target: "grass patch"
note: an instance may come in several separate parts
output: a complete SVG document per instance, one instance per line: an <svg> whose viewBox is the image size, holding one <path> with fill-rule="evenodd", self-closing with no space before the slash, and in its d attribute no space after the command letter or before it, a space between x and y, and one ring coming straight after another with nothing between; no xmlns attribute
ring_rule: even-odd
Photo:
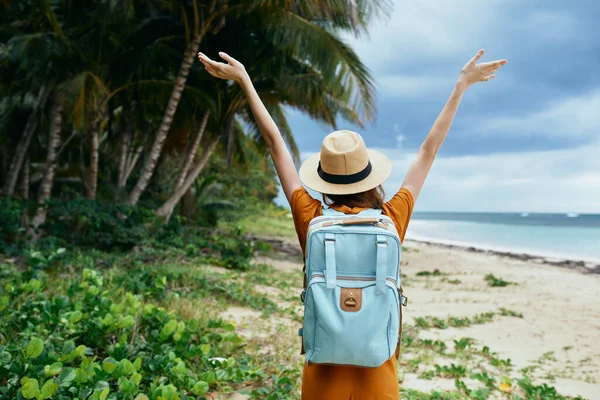
<svg viewBox="0 0 600 400"><path fill-rule="evenodd" d="M521 313L516 312L516 311L504 308L500 308L499 311L500 311L500 315L505 316L509 316L519 318L523 318L523 314Z"/></svg>
<svg viewBox="0 0 600 400"><path fill-rule="evenodd" d="M400 398L403 400L461 400L465 398L462 394L454 392L448 392L434 391L427 393L420 391L411 389L407 389L401 388L400 393Z"/></svg>
<svg viewBox="0 0 600 400"><path fill-rule="evenodd" d="M465 337L462 338L458 340L453 340L455 347L456 350L464 350L470 347L471 347L471 345L475 343L475 340L471 338Z"/></svg>
<svg viewBox="0 0 600 400"><path fill-rule="evenodd" d="M540 385L536 385L535 383L531 382L529 378L525 376L525 378L520 379L517 383L525 395L525 399L556 400L585 400L580 396L574 397L564 396L559 394L555 388L544 383Z"/></svg>
<svg viewBox="0 0 600 400"><path fill-rule="evenodd" d="M453 363L448 366L441 366L437 364L434 366L434 370L426 371L420 374L419 377L421 379L427 379L429 380L435 377L446 378L456 378L465 377L467 372L467 368L463 365L457 365Z"/></svg>
<svg viewBox="0 0 600 400"><path fill-rule="evenodd" d="M437 328L438 329L446 329L450 327L467 327L476 324L484 324L492 321L497 314L493 312L479 313L470 318L468 317L452 317L442 318L430 316L420 317L415 317L415 324L418 328L425 329Z"/></svg>
<svg viewBox="0 0 600 400"><path fill-rule="evenodd" d="M270 204L269 205L258 207L251 212L247 212L243 219L232 222L225 221L219 222L219 226L231 228L233 226L241 228L245 232L251 235L282 238L296 238L296 234L290 210Z"/></svg>
<svg viewBox="0 0 600 400"><path fill-rule="evenodd" d="M421 271L416 273L415 275L418 276L442 276L447 275L446 273L442 273L439 269L435 269L432 271Z"/></svg>
<svg viewBox="0 0 600 400"><path fill-rule="evenodd" d="M461 280L457 279L444 279L441 281L446 282L452 284L461 284L462 282Z"/></svg>
<svg viewBox="0 0 600 400"><path fill-rule="evenodd" d="M433 349L435 351L439 353L444 353L447 347L445 343L441 341L437 340L425 339L419 339L419 346L425 348Z"/></svg>
<svg viewBox="0 0 600 400"><path fill-rule="evenodd" d="M488 286L495 287L505 287L511 285L516 285L516 283L514 282L506 281L493 275L494 274L489 274L485 275L484 279L488 284Z"/></svg>

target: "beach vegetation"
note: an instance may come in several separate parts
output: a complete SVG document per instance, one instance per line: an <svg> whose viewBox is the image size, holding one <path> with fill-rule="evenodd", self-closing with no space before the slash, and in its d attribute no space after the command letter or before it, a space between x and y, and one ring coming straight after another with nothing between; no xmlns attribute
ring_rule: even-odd
<svg viewBox="0 0 600 400"><path fill-rule="evenodd" d="M419 339L419 345L425 348L430 348L434 350L439 353L443 353L447 349L447 345L442 341L438 340L426 339Z"/></svg>
<svg viewBox="0 0 600 400"><path fill-rule="evenodd" d="M457 378L455 380L455 386L457 390L467 396L468 399L479 400L486 400L490 397L491 393L491 389L481 389L483 388L475 389L469 389L465 382Z"/></svg>
<svg viewBox="0 0 600 400"><path fill-rule="evenodd" d="M480 372L470 375L471 380L472 378L481 382L488 388L492 390L496 388L496 382L495 378L489 375L487 371L482 371Z"/></svg>
<svg viewBox="0 0 600 400"><path fill-rule="evenodd" d="M301 374L299 370L285 370L280 374L275 376L275 374L270 377L272 384L269 386L263 386L250 392L252 399L269 400L285 400L296 398L289 393L294 393L294 390L297 386Z"/></svg>
<svg viewBox="0 0 600 400"><path fill-rule="evenodd" d="M446 282L451 284L455 284L455 285L463 283L462 282L462 281L458 279L444 279L441 281Z"/></svg>
<svg viewBox="0 0 600 400"><path fill-rule="evenodd" d="M415 276L443 276L448 274L442 272L438 269L434 269L433 271L423 270L425 271L420 271L415 274Z"/></svg>
<svg viewBox="0 0 600 400"><path fill-rule="evenodd" d="M470 347L475 343L475 340L471 338L465 337L463 337L458 340L453 340L454 344L456 350L464 350Z"/></svg>
<svg viewBox="0 0 600 400"><path fill-rule="evenodd" d="M406 400L461 400L465 397L459 393L453 392L449 392L433 391L429 393L424 392L412 389L401 389L401 399Z"/></svg>
<svg viewBox="0 0 600 400"><path fill-rule="evenodd" d="M514 400L553 400L584 400L582 396L572 397L560 395L555 388L545 383L538 385L532 382L528 377L524 377L517 382L518 386L522 389L524 398L518 395L514 396Z"/></svg>
<svg viewBox="0 0 600 400"><path fill-rule="evenodd" d="M494 287L505 287L509 285L514 285L517 283L507 281L497 277L492 274L489 274L485 275L484 279L488 284L489 286Z"/></svg>
<svg viewBox="0 0 600 400"><path fill-rule="evenodd" d="M177 279L177 274L145 276L146 287L136 283L142 278L138 273L124 273L121 277L132 281L128 286L138 289L132 291L122 288L120 279L95 269L82 267L72 276L39 275L31 279L26 271L2 264L2 271L6 282L1 292L4 305L0 325L6 345L0 346L0 398L11 399L21 396L30 399L58 398L123 399L138 397L188 398L192 395L200 396L215 388L223 388L248 380L262 379L264 373L257 366L252 364L248 355L236 350L244 342L234 331L234 326L217 318L209 318L205 321L184 318L162 306L167 303L156 293Z"/></svg>
<svg viewBox="0 0 600 400"><path fill-rule="evenodd" d="M457 365L452 363L449 365L442 365L434 364L434 371L428 371L421 374L420 377L424 379L430 379L433 377L450 378L454 378L465 377L467 372L467 367L463 365Z"/></svg>
<svg viewBox="0 0 600 400"><path fill-rule="evenodd" d="M523 318L523 314L521 313L516 312L516 311L504 308L500 308L499 311L500 315L505 316L509 316L519 318Z"/></svg>
<svg viewBox="0 0 600 400"><path fill-rule="evenodd" d="M485 312L483 313L476 314L472 317L456 317L450 316L446 318L443 318L431 316L415 317L415 324L418 328L425 329L435 328L440 329L446 329L450 327L454 327L458 328L463 327L467 327L472 325L483 324L492 322L497 315L507 315L522 318L517 315L506 314L491 312Z"/></svg>

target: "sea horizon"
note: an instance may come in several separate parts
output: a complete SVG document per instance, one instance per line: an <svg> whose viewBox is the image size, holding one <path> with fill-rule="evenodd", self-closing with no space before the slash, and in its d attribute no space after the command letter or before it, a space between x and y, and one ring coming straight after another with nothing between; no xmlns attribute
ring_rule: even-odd
<svg viewBox="0 0 600 400"><path fill-rule="evenodd" d="M496 251L524 254L540 257L599 263L600 259L600 214L567 212L561 213L518 212L414 212L406 236L408 240L426 241Z"/></svg>

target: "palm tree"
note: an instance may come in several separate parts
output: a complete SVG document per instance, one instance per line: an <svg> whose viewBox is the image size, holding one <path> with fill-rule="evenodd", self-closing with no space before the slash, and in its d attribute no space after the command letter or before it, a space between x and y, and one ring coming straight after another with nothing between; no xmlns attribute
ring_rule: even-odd
<svg viewBox="0 0 600 400"><path fill-rule="evenodd" d="M332 30L349 30L359 35L364 30L371 15L383 8L389 2L380 0L351 0L341 1L329 0L298 2L288 2L283 8L280 1L250 0L252 1L220 1L218 11L214 0L200 8L194 0L189 8L187 1L176 1L172 3L181 7L183 20L189 25L187 9L193 13L193 33L186 49L167 108L137 182L127 200L128 204L135 205L146 188L154 171L170 128L194 58L197 52L201 41L208 31L215 29L213 23L218 17L219 21L215 25L220 27L224 24L225 16L239 17L235 23L241 23L241 14L245 18L252 18L266 29L267 36L273 37L276 46L284 48L293 53L309 57L312 63L318 64L324 76L336 76L340 79L347 79L352 88L358 92L348 100L353 101L352 107L361 106L365 117L372 118L374 108L373 87L368 77L367 71L349 47L344 45L332 34ZM345 61L338 71L338 59L334 57L335 61L329 61L329 54L322 50L337 50L335 54ZM311 45L316 36L321 36L321 46L315 48ZM314 21L329 20L327 24L320 26ZM206 15L203 21L198 15ZM229 145L229 154L233 151Z"/></svg>
<svg viewBox="0 0 600 400"><path fill-rule="evenodd" d="M3 194L9 196L14 194L18 177L22 167L27 168L27 165L23 165L32 138L38 127L40 116L40 112L44 107L50 93L50 89L49 85L43 85L39 89L38 95L32 107L31 111L17 145L6 176L3 188Z"/></svg>
<svg viewBox="0 0 600 400"><path fill-rule="evenodd" d="M0 7L0 41L6 43L0 54L0 63L2 70L2 76L6 83L5 88L9 98L13 97L12 109L6 110L8 115L24 105L29 111L29 116L16 145L13 158L8 169L2 191L6 195L14 195L17 180L32 139L38 127L42 112L59 76L65 76L59 71L54 69L58 60L69 52L69 44L64 35L56 16L46 0L37 3L25 0L20 2L5 1ZM27 98L34 98L34 101L28 103Z"/></svg>
<svg viewBox="0 0 600 400"><path fill-rule="evenodd" d="M339 39L333 31L316 26L301 16L306 10L296 10L300 15L289 9L259 7L236 21L235 29L223 29L221 33L206 39L206 47L225 47L243 62L246 57L252 60L260 60L260 63L246 62L261 97L272 114L297 159L298 151L281 105L286 104L301 109L314 118L335 127L339 116L353 123L363 124L362 117L369 120L374 114L374 91L370 74L350 48ZM234 122L239 114L253 127L253 121L244 96L237 86L218 85L220 102L226 105L220 116L222 123L218 129L227 142L226 160L231 163L235 138ZM176 206L201 171L206 161L216 146L217 138L204 151L201 161L190 173L183 186L176 185L169 199L156 211L158 215L168 220ZM280 18L277 22L265 23L264 12ZM358 13L349 13L346 18L357 18ZM254 137L261 138L254 129ZM243 42L239 38L247 38Z"/></svg>
<svg viewBox="0 0 600 400"><path fill-rule="evenodd" d="M126 203L130 205L135 205L146 188L153 174L159 158L166 138L172 125L173 119L193 63L202 40L206 33L215 28L213 21L219 17L223 18L228 2L212 0L206 4L198 5L198 1L193 0L190 5L187 1L173 1L173 11L177 10L178 5L181 10L181 18L186 28L186 36L188 43L184 52L184 56L176 78L175 83L161 122L156 134L154 141L140 173L137 183L130 193ZM192 25L192 32L187 31L187 27ZM192 18L188 13L188 9L192 13Z"/></svg>
<svg viewBox="0 0 600 400"><path fill-rule="evenodd" d="M185 156L181 169L174 187L175 187L175 191L182 186L192 166L197 149L201 142L204 134L206 130L209 118L211 113L210 110L205 111L205 112L197 132L190 144Z"/></svg>
<svg viewBox="0 0 600 400"><path fill-rule="evenodd" d="M57 153L61 140L61 132L63 116L64 103L65 99L64 94L59 90L54 93L53 103L54 102L51 114L51 123L49 133L48 147L44 173L39 188L37 199L38 207L28 232L31 236L33 241L40 237L38 229L45 221L47 211L44 203L48 201L50 197L56 169Z"/></svg>
<svg viewBox="0 0 600 400"><path fill-rule="evenodd" d="M101 59L95 55L108 49L102 45L100 50L93 43L111 42L95 34L99 31L101 35L103 24L95 24L91 21L101 20L99 11L106 11L97 5L69 8L60 2L52 6L45 0L37 3L26 2L13 5L13 18L26 18L18 23L25 31L14 35L8 43L10 62L17 66L18 77L38 88L39 94L19 141L4 184L4 194L13 195L17 178L40 118L41 112L51 91L67 89L66 93L60 95L67 118L64 122L74 122L78 130L86 132L90 126L89 134L91 143L90 175L87 197L95 198L96 179L99 162L98 146L101 108L97 101L100 95L106 96L107 88L95 70L101 69ZM35 25L28 20L43 22Z"/></svg>

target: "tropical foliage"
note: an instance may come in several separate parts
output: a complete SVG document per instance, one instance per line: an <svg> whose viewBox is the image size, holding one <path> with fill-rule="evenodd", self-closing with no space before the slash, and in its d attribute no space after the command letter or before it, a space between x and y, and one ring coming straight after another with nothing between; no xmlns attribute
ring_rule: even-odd
<svg viewBox="0 0 600 400"><path fill-rule="evenodd" d="M262 98L275 119L296 159L300 156L285 114L288 109L296 109L333 128L341 121L360 125L374 117L374 89L369 71L339 35L365 33L368 21L389 6L385 1L167 0L159 1L5 0L0 7L0 92L0 181L3 194L32 204L23 208L22 225L29 238L36 240L43 235L50 206L81 196L92 201L125 203L131 206L144 205L167 222L178 205L181 213L188 216L203 214L197 207L203 188L219 183L224 177L206 176L206 168L222 157L227 163L227 170L260 171L271 180L269 192L275 195L274 176L263 142L239 87L211 78L194 58L200 48L209 55L225 49L245 64Z"/></svg>

